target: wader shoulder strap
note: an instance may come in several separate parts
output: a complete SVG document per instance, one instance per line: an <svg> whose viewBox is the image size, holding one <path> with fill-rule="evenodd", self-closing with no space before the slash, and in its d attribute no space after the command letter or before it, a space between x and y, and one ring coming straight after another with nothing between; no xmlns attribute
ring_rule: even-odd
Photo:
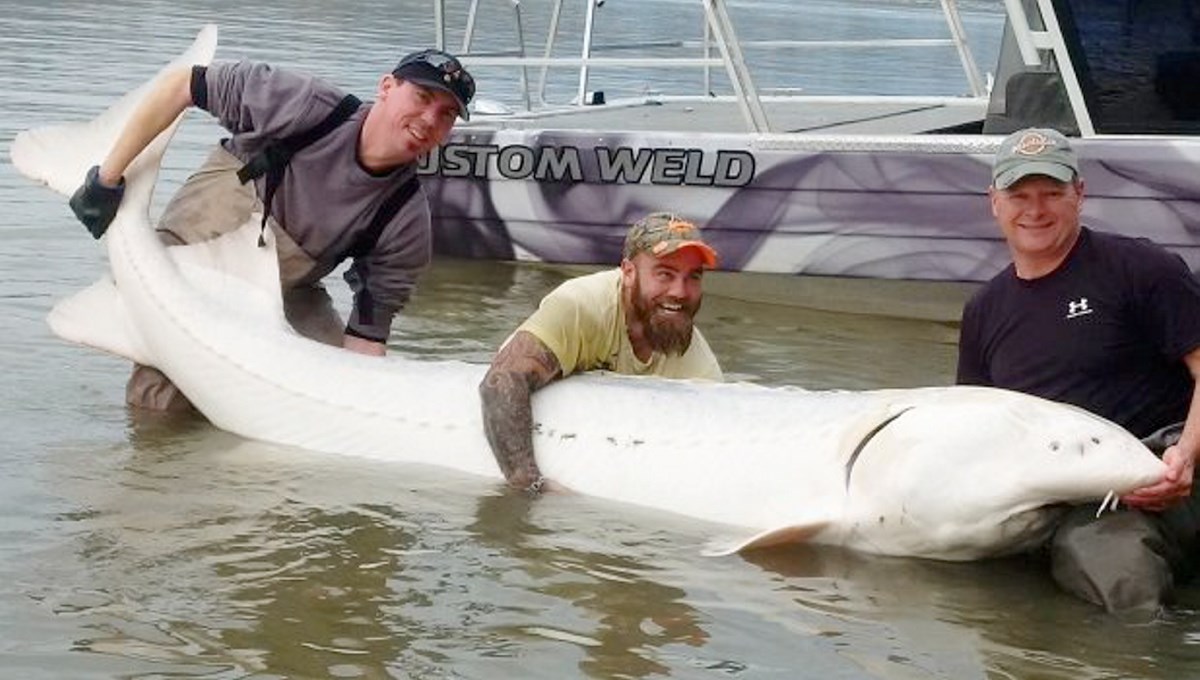
<svg viewBox="0 0 1200 680"><path fill-rule="evenodd" d="M420 185L419 179L415 172L411 176L392 192L380 205L368 226L355 240L345 255L349 257L358 258L370 253L375 247L384 229L404 205L414 196ZM365 323L372 324L374 319L374 307L373 296L369 285L364 281L362 286L355 296L354 305ZM338 260L325 263L330 270L342 260Z"/></svg>
<svg viewBox="0 0 1200 680"><path fill-rule="evenodd" d="M265 246L263 234L270 212L275 191L281 183L288 165L294 154L321 138L346 121L361 105L361 101L353 95L346 95L338 104L320 123L306 131L269 143L237 171L237 176L242 184L265 175L263 202L263 214L258 243L260 247Z"/></svg>
<svg viewBox="0 0 1200 680"><path fill-rule="evenodd" d="M402 207L413 197L420 185L419 177L414 173L385 199L380 205L368 226L355 240L346 255L356 258L366 255L373 250L381 235L383 230L392 220Z"/></svg>

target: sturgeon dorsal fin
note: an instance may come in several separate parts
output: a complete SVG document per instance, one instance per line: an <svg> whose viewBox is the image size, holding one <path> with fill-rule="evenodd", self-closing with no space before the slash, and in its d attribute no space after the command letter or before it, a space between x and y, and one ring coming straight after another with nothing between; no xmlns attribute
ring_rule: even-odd
<svg viewBox="0 0 1200 680"><path fill-rule="evenodd" d="M723 556L746 551L782 545L804 543L809 541L824 530L830 525L830 521L817 521L813 522L792 524L766 530L746 538L710 541L702 553L707 556Z"/></svg>
<svg viewBox="0 0 1200 680"><path fill-rule="evenodd" d="M274 234L269 230L265 233L265 246L258 246L260 216L255 212L240 227L217 238L186 245L167 248L168 252L191 287L219 304L230 313L244 313L247 318L270 319L277 324L287 326L283 309L278 259Z"/></svg>

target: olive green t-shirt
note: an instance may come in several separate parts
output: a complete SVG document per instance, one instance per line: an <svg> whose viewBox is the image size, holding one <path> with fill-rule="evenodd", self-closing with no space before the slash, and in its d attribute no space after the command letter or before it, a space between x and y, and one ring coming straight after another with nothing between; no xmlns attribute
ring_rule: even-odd
<svg viewBox="0 0 1200 680"><path fill-rule="evenodd" d="M722 380L723 375L716 359L699 329L694 329L689 349L682 355L668 355L655 351L648 362L642 362L635 355L628 337L621 299L621 271L617 268L575 278L564 282L541 301L538 309L517 329L530 332L554 352L560 364L564 377L574 372L599 369L634 375L652 375L670 378L690 378Z"/></svg>

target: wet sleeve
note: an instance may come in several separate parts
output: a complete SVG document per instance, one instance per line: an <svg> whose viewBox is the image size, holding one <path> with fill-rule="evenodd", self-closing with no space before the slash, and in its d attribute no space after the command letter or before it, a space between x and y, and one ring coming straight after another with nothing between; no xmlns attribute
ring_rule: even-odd
<svg viewBox="0 0 1200 680"><path fill-rule="evenodd" d="M408 302L422 273L427 269L432 258L432 242L430 217L427 199L422 191L415 195L400 211L381 235L374 249L366 255L354 259L343 276L353 293L353 307L346 326L346 334L377 342L386 342L395 316Z"/></svg>

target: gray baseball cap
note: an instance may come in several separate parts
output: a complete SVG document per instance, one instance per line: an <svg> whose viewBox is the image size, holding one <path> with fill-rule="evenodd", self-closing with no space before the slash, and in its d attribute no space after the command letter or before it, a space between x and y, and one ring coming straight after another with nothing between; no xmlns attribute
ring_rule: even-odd
<svg viewBox="0 0 1200 680"><path fill-rule="evenodd" d="M1013 133L1003 140L994 157L992 176L993 186L999 189L1006 189L1025 177L1032 175L1045 175L1062 182L1071 182L1078 174L1078 160L1066 137L1056 130L1044 128L1028 128Z"/></svg>

